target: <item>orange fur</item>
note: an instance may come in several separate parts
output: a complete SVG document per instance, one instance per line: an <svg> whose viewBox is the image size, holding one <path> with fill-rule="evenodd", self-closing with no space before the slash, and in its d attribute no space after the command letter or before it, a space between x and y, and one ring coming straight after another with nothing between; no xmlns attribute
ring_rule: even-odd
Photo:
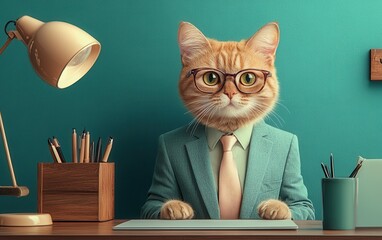
<svg viewBox="0 0 382 240"><path fill-rule="evenodd" d="M183 66L180 74L179 89L180 95L186 106L196 119L196 124L200 123L220 130L226 132L231 132L247 124L261 120L272 111L277 101L279 93L279 87L276 73L276 69L274 65L275 55L279 39L279 32L277 23L269 23L262 28L249 39L236 42L223 42L207 38L195 27L189 23L181 23L179 29L178 40L181 52L181 57ZM272 76L268 78L265 87L261 92L254 94L244 94L232 88L233 84L229 85L227 80L226 85L220 92L213 94L208 94L200 92L195 86L193 76L187 77L187 73L192 69L201 67L206 67L215 68L227 73L235 73L243 69L253 68L266 70L271 72ZM232 100L228 97L227 92L234 93ZM226 105L231 101L232 105Z"/></svg>

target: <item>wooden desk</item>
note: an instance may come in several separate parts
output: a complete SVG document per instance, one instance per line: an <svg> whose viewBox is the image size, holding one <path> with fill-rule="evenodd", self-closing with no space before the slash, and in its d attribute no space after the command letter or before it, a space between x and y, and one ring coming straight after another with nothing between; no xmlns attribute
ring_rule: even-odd
<svg viewBox="0 0 382 240"><path fill-rule="evenodd" d="M54 222L53 226L35 227L0 227L0 239L43 239L90 239L94 240L101 239L137 239L146 240L185 239L183 240L202 239L230 239L234 240L253 239L309 239L313 240L320 239L347 239L351 240L362 239L382 239L382 228L377 228L359 229L347 231L323 231L322 226L320 221L296 221L299 227L299 230L260 230L254 231L250 230L240 231L113 231L112 227L126 220L113 220L105 222Z"/></svg>

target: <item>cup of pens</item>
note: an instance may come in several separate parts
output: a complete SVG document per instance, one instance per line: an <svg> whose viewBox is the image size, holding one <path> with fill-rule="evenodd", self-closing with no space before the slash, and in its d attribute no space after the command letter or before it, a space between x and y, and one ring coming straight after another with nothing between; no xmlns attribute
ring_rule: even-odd
<svg viewBox="0 0 382 240"><path fill-rule="evenodd" d="M322 178L321 184L322 188L323 219L323 230L350 230L355 229L356 211L357 187L358 183L356 175L360 167L358 164L354 171L347 177L336 177L334 170L334 159L331 153L330 160L330 169L325 164L321 163L322 168L324 172L325 178Z"/></svg>
<svg viewBox="0 0 382 240"><path fill-rule="evenodd" d="M109 158L114 138L110 137L103 151L102 150L102 141L99 137L96 147L93 141L91 141L90 132L85 130L79 137L74 128L72 134L72 155L71 159L64 156L65 151L63 151L57 138L53 137L48 139L48 144L54 163L38 162L38 213L51 213L53 221L106 221L114 218L114 190L115 164Z"/></svg>
<svg viewBox="0 0 382 240"><path fill-rule="evenodd" d="M323 230L350 230L355 228L356 199L357 178L335 178L322 178L322 191L323 213Z"/></svg>

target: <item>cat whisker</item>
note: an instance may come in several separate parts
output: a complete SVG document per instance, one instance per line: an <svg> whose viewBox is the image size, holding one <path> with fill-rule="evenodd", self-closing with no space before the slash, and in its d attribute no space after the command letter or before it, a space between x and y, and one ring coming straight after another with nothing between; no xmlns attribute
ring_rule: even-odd
<svg viewBox="0 0 382 240"><path fill-rule="evenodd" d="M271 120L275 125L276 127L280 127L279 125L283 126L285 123L284 119L276 112L275 108L274 108L267 114L266 118ZM276 104L281 106L289 113L290 113L289 109L284 105L279 102L276 102ZM277 122L274 121L272 117L276 118ZM262 107L268 107L264 104L259 104L262 105L264 106Z"/></svg>
<svg viewBox="0 0 382 240"><path fill-rule="evenodd" d="M185 103L185 106L189 108L189 109L192 109L197 112L205 108L204 105L208 104L208 105L213 103L207 102L206 100L200 99L198 99L187 103ZM193 111L189 110L184 114L193 113L191 112Z"/></svg>
<svg viewBox="0 0 382 240"><path fill-rule="evenodd" d="M211 114L215 108L214 104L210 104L210 105L206 107L205 111L204 111L202 116L201 114L198 118L201 120L202 119L206 116L209 115L208 119L207 117L206 125L208 125L209 118L211 115ZM200 122L202 121L198 121Z"/></svg>
<svg viewBox="0 0 382 240"><path fill-rule="evenodd" d="M202 105L195 109L194 110L194 119L190 122L188 127L187 128L187 132L192 125L191 134L194 134L199 124L204 117L208 115L207 114L211 113L211 109L212 110L215 108L214 103L209 103Z"/></svg>
<svg viewBox="0 0 382 240"><path fill-rule="evenodd" d="M274 109L271 111L267 113L265 110L266 110L268 106L265 104L261 103L257 103L256 105L252 107L251 111L258 116L267 114L266 115L265 117L270 120L273 124L274 125L279 128L280 127L279 125L283 126L285 122L283 119ZM273 119L275 118L276 120Z"/></svg>
<svg viewBox="0 0 382 240"><path fill-rule="evenodd" d="M216 113L218 109L217 108L213 108L211 112L210 110L210 113L207 119L206 124L207 125L209 125L209 121L211 117L212 118L215 113Z"/></svg>
<svg viewBox="0 0 382 240"><path fill-rule="evenodd" d="M289 109L283 104L282 104L279 100L276 104L279 106L283 107L288 113L289 115L291 113Z"/></svg>
<svg viewBox="0 0 382 240"><path fill-rule="evenodd" d="M283 118L275 111L271 111L269 114L269 118L271 119L271 117L275 117L280 125L283 126L284 123L285 125L285 122ZM275 126L279 127L278 125Z"/></svg>
<svg viewBox="0 0 382 240"><path fill-rule="evenodd" d="M190 109L192 109L197 112L202 110L204 109L206 104L210 104L212 103L208 103L204 100L196 100L185 104L185 106L186 106ZM193 111L189 110L185 112L185 114L192 113L192 112Z"/></svg>
<svg viewBox="0 0 382 240"><path fill-rule="evenodd" d="M281 121L276 117L276 118L278 121L278 123L274 121L272 117L269 115L268 116L267 114L266 119L269 119L273 124L275 126L278 128L279 128L281 127L277 124L280 123L280 125L283 125L279 122Z"/></svg>
<svg viewBox="0 0 382 240"><path fill-rule="evenodd" d="M191 106L195 104L199 104L197 105L201 104L212 103L210 102L215 100L214 99L206 98L201 98L199 97L201 96L195 96L200 98L199 99L196 99L192 101L188 101L186 104L185 102L185 106Z"/></svg>
<svg viewBox="0 0 382 240"><path fill-rule="evenodd" d="M251 106L253 107L249 110L253 113L258 116L263 115L266 113L263 109L264 109L266 108L262 107L262 104L257 104L253 106Z"/></svg>

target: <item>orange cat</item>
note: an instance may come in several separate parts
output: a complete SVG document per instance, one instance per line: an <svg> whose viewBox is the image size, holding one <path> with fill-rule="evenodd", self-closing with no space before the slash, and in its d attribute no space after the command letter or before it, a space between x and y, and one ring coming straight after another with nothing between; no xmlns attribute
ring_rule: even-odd
<svg viewBox="0 0 382 240"><path fill-rule="evenodd" d="M204 124L226 132L233 131L246 124L260 120L272 110L278 98L279 92L279 88L274 63L276 50L279 40L279 31L277 23L271 23L265 26L256 34L248 40L243 40L239 42L222 42L211 39L207 39L199 30L189 23L182 23L179 29L178 40L180 45L183 67L181 73L179 85L179 92L187 108L191 111L198 121ZM269 73L266 79L265 85L261 92L241 93L236 87L232 81L226 81L226 85L227 91L231 91L233 95L231 103L224 92L219 92L215 95L203 94L194 86L194 82L188 76L190 70L201 67L207 67L217 69L227 73L236 73L244 69L264 69ZM263 80L262 72L256 71L260 76Z"/></svg>
<svg viewBox="0 0 382 240"><path fill-rule="evenodd" d="M147 218L178 219L203 218L220 218L217 194L219 176L213 161L220 153L214 150L208 137L208 129L225 134L235 134L242 129L246 129L249 143L239 139L240 155L245 164L237 168L243 193L240 214L240 218L291 219L314 219L313 203L307 198L307 191L301 176L297 139L295 135L274 128L264 123L263 118L273 110L279 95L279 88L275 65L275 55L279 40L279 28L277 23L269 23L263 27L249 39L238 42L223 42L206 38L193 24L182 22L179 28L178 39L181 55L182 67L179 84L179 91L184 104L195 117L193 129L181 128L161 136L156 168L148 200L142 210L142 217Z"/></svg>

